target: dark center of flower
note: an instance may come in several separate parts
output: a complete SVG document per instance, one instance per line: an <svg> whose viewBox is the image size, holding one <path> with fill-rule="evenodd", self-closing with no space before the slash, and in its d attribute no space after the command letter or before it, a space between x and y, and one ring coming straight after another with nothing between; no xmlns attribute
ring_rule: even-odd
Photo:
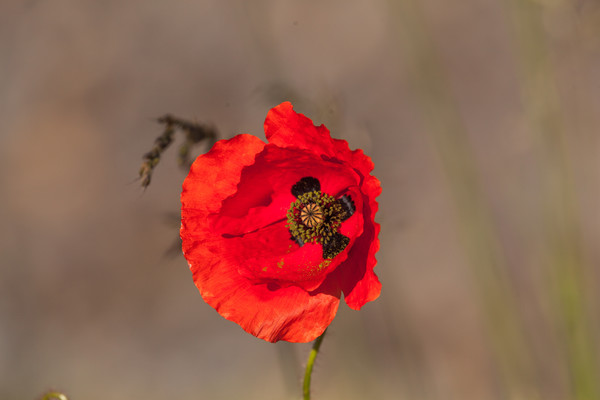
<svg viewBox="0 0 600 400"><path fill-rule="evenodd" d="M297 199L291 204L287 214L287 225L292 239L302 246L306 243L320 243L323 247L323 259L332 259L344 250L351 240L338 232L342 222L349 218L355 212L355 207L351 198L345 195L338 199L321 191L319 181L312 177L304 177L292 187L292 193Z"/></svg>

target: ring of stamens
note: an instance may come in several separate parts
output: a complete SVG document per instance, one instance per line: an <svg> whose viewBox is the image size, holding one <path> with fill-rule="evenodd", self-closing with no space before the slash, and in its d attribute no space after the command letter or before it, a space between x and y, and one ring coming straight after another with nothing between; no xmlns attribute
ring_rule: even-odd
<svg viewBox="0 0 600 400"><path fill-rule="evenodd" d="M314 191L302 194L290 205L287 214L287 226L292 236L299 239L304 243L317 243L322 244L330 240L338 231L342 221L344 220L345 213L340 204L334 197L320 191Z"/></svg>

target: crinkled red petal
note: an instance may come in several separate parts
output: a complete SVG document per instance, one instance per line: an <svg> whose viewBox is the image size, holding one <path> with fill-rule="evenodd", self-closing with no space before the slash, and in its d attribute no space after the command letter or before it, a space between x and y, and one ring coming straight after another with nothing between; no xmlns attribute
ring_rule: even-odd
<svg viewBox="0 0 600 400"><path fill-rule="evenodd" d="M244 167L253 164L256 156L265 146L264 142L252 135L242 134L231 139L218 141L209 152L201 156L194 162L184 183L181 197L182 205L182 219L188 214L201 213L205 214L219 212L223 200L236 192L240 176Z"/></svg>
<svg viewBox="0 0 600 400"><path fill-rule="evenodd" d="M358 171L364 176L368 176L373 169L373 164L370 158L364 155L361 149L350 151L347 141L331 138L329 130L323 125L315 126L311 120L302 114L294 111L291 102L285 102L269 110L264 125L267 139L269 143L285 148L293 148L304 149L320 156L324 159L328 159L341 164L345 164Z"/></svg>
<svg viewBox="0 0 600 400"><path fill-rule="evenodd" d="M334 318L342 291L349 307L358 309L379 295L381 285L373 271L376 262L375 254L379 246L378 236L379 225L374 222L380 186L379 181L370 174L374 164L359 150L351 151L345 141L332 139L324 126L315 127L310 119L294 112L290 103L283 103L270 111L265 122L265 132L270 143L266 145L254 136L239 135L229 140L217 142L211 151L197 159L183 185L181 234L184 252L193 273L194 280L204 299L224 317L237 323L248 332L267 341L285 340L295 342L311 341L321 334ZM340 232L351 240L345 249L332 260L323 260L322 245L307 243L301 247L291 239L286 224L286 212L295 198L291 193L291 187L306 175L319 179L322 191L338 198L345 194L351 197L356 207L355 214L341 224Z"/></svg>
<svg viewBox="0 0 600 400"><path fill-rule="evenodd" d="M331 138L329 132L325 126L315 127L310 119L294 111L291 103L285 102L270 110L265 121L265 130L267 138L271 144L275 144L282 147L302 149L319 153L323 159L333 159L342 164L350 166L361 177L359 185L364 201L362 212L364 221L363 233L354 242L346 260L338 266L335 272L344 293L345 300L350 308L359 309L367 302L374 300L379 296L381 289L381 284L373 271L376 264L375 254L379 248L379 224L374 222L374 216L378 209L378 204L375 199L381 192L380 182L369 173L373 170L373 164L370 158L364 154L362 150L350 150L346 141Z"/></svg>
<svg viewBox="0 0 600 400"><path fill-rule="evenodd" d="M339 161L349 161L351 152L346 141L333 139L331 138L329 130L323 125L315 126L311 120L302 114L294 112L291 102L285 102L269 110L264 125L267 140L272 144L286 148L295 148L304 149L321 156Z"/></svg>
<svg viewBox="0 0 600 400"><path fill-rule="evenodd" d="M272 283L255 284L238 273L238 260L232 260L223 253L222 241L218 240L196 241L184 239L184 251L192 271L194 281L205 301L219 312L223 317L238 324L246 331L262 339L272 342L283 340L294 342L307 342L313 340L321 334L335 317L341 294L339 287L333 279L323 283L316 291L309 292L297 286L282 287Z"/></svg>
<svg viewBox="0 0 600 400"><path fill-rule="evenodd" d="M381 188L379 182L375 177L369 176L362 187L365 199L364 214L364 227L362 235L357 238L345 262L341 264L335 272L338 278L344 294L344 298L349 307L356 310L360 309L366 303L374 300L380 295L381 285L373 270L376 264L375 254L379 249L379 241L378 236L380 229L380 225L374 222L374 216L378 209L378 205L375 199L381 192Z"/></svg>
<svg viewBox="0 0 600 400"><path fill-rule="evenodd" d="M331 260L324 260L321 244L308 243L301 247L291 239L290 234L285 224L286 212L295 198L291 193L292 186L305 176L312 176L320 180L323 192L335 194L337 198L345 193L358 200L359 211L343 223L340 232L350 239L349 250L354 240L362 233L363 224L362 209L362 198L357 186L361 178L351 169L332 162L325 161L305 151L282 149L267 144L263 152L257 155L254 164L244 169L236 194L226 199L220 213L211 217L214 233L228 237L224 245L227 249L228 256L239 260L241 274L258 282L272 280L283 286L296 285L310 291L316 289L323 281L328 273L334 270L347 256L346 250Z"/></svg>
<svg viewBox="0 0 600 400"><path fill-rule="evenodd" d="M243 172L247 167L254 164L257 156L264 148L264 143L250 135L238 135L232 139L218 142L209 153L197 159L183 185L182 200L182 222L181 233L184 254L193 273L194 280L205 301L215 308L222 316L237 323L248 332L268 341L285 340L295 342L304 342L312 340L321 334L335 316L341 292L337 283L324 281L326 273L319 281L320 286L309 291L302 287L293 285L283 286L273 280L258 282L239 272L242 265L257 265L272 257L269 247L289 246L292 242L286 228L280 223L262 227L256 232L250 232L239 237L226 234L216 234L214 227L214 216L219 214L224 201L237 193L240 186ZM299 265L298 260L290 260L290 265Z"/></svg>
<svg viewBox="0 0 600 400"><path fill-rule="evenodd" d="M311 176L319 179L322 192L338 197L345 193L350 188L359 186L362 178L355 170L339 163L324 160L314 154L304 150L279 148L272 145L267 145L262 152L257 155L254 163L243 170L236 193L224 201L219 217L219 229L224 229L230 234L241 234L259 229L266 225L285 218L286 213L292 202L296 200L290 190L302 177Z"/></svg>

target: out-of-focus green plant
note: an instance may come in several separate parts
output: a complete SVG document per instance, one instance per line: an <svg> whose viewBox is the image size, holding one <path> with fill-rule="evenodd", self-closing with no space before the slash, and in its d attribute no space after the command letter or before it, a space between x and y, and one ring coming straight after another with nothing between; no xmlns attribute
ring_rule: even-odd
<svg viewBox="0 0 600 400"><path fill-rule="evenodd" d="M523 323L514 294L514 290L486 203L483 197L476 166L463 123L445 77L445 71L427 27L417 0L390 1L397 21L400 42L423 116L423 120L444 167L458 215L463 242L479 286L483 310L487 318L488 331L503 378L507 398L540 398L544 390L536 380L537 372ZM570 381L571 393L574 399L600 398L597 352L593 339L593 319L588 307L592 300L584 284L591 270L584 262L581 254L578 217L561 108L551 60L547 51L546 34L542 22L543 2L528 0L505 0L514 30L514 40L520 67L520 84L528 127L540 150L539 158L544 176L544 207L545 225L542 229L545 236L548 263L544 266L553 284L544 295L550 297L558 336L562 338L564 358L570 375L566 380Z"/></svg>
<svg viewBox="0 0 600 400"><path fill-rule="evenodd" d="M593 270L585 264L581 251L580 224L569 153L569 148L553 63L548 48L547 36L543 23L543 15L547 2L535 2L531 0L505 0L512 19L514 39L519 55L520 76L523 102L525 107L530 130L536 139L544 164L545 174L543 204L545 226L543 228L546 242L547 264L550 285L548 289L553 307L556 328L564 346L563 351L569 373L571 393L574 399L600 399L600 373L595 342L593 315L588 308L593 296L588 292L586 282Z"/></svg>

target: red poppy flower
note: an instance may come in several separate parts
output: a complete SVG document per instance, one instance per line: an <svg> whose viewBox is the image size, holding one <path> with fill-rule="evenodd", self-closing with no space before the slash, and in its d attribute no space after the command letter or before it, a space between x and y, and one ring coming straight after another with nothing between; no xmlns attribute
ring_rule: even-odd
<svg viewBox="0 0 600 400"><path fill-rule="evenodd" d="M346 141L332 139L326 126L315 127L310 119L294 111L290 102L285 102L269 111L264 125L268 144L253 136L245 134L217 142L208 153L197 158L183 184L181 237L183 242L183 251L193 274L193 279L204 300L226 318L238 324L249 333L268 341L308 342L321 335L335 316L342 291L347 305L356 310L379 296L381 285L373 270L376 263L375 254L379 247L379 225L373 221L378 205L375 199L381 192L379 181L371 174L373 163L361 150L350 151Z"/></svg>

